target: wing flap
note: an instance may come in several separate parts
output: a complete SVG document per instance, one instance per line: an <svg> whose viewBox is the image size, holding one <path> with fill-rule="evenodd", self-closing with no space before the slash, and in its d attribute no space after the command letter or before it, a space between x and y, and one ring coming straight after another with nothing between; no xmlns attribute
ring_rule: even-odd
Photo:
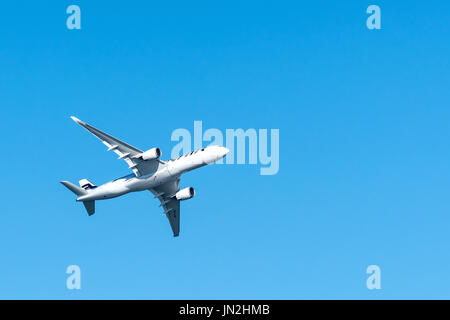
<svg viewBox="0 0 450 320"><path fill-rule="evenodd" d="M168 219L173 232L174 237L175 237L179 236L180 226L180 201L175 199L172 199L171 201L164 205L166 208L165 213Z"/></svg>
<svg viewBox="0 0 450 320"><path fill-rule="evenodd" d="M169 221L174 237L178 237L180 230L180 201L172 197L179 189L179 185L180 181L178 177L178 179L166 183L162 185L155 188L149 189L161 203L160 206L162 206L164 210L163 214L165 214Z"/></svg>

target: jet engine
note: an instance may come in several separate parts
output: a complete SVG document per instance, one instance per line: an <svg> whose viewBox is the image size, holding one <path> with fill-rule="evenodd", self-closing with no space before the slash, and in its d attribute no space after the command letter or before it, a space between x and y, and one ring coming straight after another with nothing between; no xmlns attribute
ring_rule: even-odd
<svg viewBox="0 0 450 320"><path fill-rule="evenodd" d="M179 191L175 194L175 198L178 200L187 200L192 198L195 196L195 192L194 188L190 187L188 187Z"/></svg>
<svg viewBox="0 0 450 320"><path fill-rule="evenodd" d="M152 160L160 158L162 154L160 148L153 148L140 154L139 157L140 157L144 160Z"/></svg>

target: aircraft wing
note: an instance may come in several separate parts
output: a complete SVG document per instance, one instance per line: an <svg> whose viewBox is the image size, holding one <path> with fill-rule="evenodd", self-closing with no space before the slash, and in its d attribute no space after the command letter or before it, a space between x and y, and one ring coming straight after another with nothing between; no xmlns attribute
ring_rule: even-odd
<svg viewBox="0 0 450 320"><path fill-rule="evenodd" d="M158 198L164 210L164 214L166 215L168 219L174 235L176 238L179 234L180 228L180 201L172 197L179 189L180 178L173 181L168 182L155 188L149 189L155 196L155 198Z"/></svg>
<svg viewBox="0 0 450 320"><path fill-rule="evenodd" d="M128 144L120 140L115 138L108 134L99 130L75 117L70 117L77 123L95 136L99 139L108 147L108 151L112 151L116 153L119 157L118 159L123 159L128 165L130 169L132 169L136 176L140 176L154 172L158 169L159 163L164 163L158 160L147 160L145 161L139 158L134 158L137 156L143 152L143 151Z"/></svg>

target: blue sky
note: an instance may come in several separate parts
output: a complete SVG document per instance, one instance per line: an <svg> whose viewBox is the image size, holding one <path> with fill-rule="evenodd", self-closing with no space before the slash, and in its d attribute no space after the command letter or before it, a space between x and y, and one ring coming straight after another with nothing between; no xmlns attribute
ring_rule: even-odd
<svg viewBox="0 0 450 320"><path fill-rule="evenodd" d="M3 144L0 231L0 298L117 299L339 299L450 298L450 232L449 70L450 42L449 3L441 1L307 1L204 1L163 3L135 1L119 2L101 1L22 1L3 3L0 10L0 95ZM129 173L126 165L104 149L102 144L69 119L71 114L141 149L160 147L166 160L175 144L169 137L176 128L193 129L193 122L200 119L207 128L276 128L280 130L280 170L276 176L260 176L258 165L213 165L183 176L182 186L194 186L197 197L182 203L181 237L173 238L156 200L146 191L98 203L96 215L89 217L71 193L58 183L61 179L76 182L85 177L98 184ZM382 30L367 30L365 10L371 3L381 6ZM66 9L72 3L82 7L82 30L66 29ZM81 266L82 290L66 290L66 269L72 263ZM381 290L367 290L365 269L373 263L381 267Z"/></svg>

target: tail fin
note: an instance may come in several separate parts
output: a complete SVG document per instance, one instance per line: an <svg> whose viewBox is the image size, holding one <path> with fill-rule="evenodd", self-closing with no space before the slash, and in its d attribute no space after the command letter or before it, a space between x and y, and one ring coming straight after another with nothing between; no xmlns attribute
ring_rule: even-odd
<svg viewBox="0 0 450 320"><path fill-rule="evenodd" d="M84 189L77 186L67 181L61 181L62 184L78 196L86 195L88 192ZM83 203L85 207L87 212L89 215L93 215L95 212L95 203L94 199L89 201L84 201Z"/></svg>
<svg viewBox="0 0 450 320"><path fill-rule="evenodd" d="M88 180L87 179L83 179L79 181L79 183L80 187L84 189L84 190L95 189L96 187L96 185L95 185Z"/></svg>

